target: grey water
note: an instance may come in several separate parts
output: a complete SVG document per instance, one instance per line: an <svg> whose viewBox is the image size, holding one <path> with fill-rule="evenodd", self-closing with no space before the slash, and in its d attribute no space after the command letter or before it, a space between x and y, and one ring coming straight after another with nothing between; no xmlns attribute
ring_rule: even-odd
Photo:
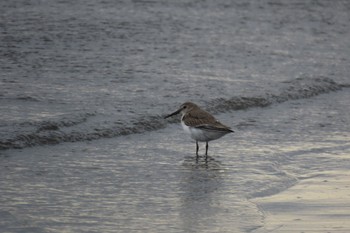
<svg viewBox="0 0 350 233"><path fill-rule="evenodd" d="M14 1L0 2L0 188L0 231L7 232L249 232L262 226L263 214L249 198L274 194L295 184L302 177L328 169L348 169L350 149L349 63L350 5L347 1L143 1ZM216 115L221 121L234 129L236 133L209 144L209 162L195 160L193 142L182 132L177 119L166 121L162 118L189 99Z"/></svg>

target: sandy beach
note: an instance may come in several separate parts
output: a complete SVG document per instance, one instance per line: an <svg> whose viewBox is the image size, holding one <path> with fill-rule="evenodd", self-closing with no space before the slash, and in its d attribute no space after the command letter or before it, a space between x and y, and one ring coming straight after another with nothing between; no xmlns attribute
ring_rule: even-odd
<svg viewBox="0 0 350 233"><path fill-rule="evenodd" d="M312 174L299 182L294 186L282 192L275 195L262 198L257 198L253 200L260 208L264 217L263 219L264 227L252 232L256 233L275 232L325 232L350 232L350 172L338 170L336 171L327 171L323 173Z"/></svg>

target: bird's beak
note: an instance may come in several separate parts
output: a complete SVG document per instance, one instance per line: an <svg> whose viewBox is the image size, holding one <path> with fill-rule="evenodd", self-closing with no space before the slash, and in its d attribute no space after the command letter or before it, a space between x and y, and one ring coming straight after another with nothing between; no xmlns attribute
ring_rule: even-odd
<svg viewBox="0 0 350 233"><path fill-rule="evenodd" d="M181 107L180 109L164 117L164 119L168 118L172 116L176 115L181 112Z"/></svg>

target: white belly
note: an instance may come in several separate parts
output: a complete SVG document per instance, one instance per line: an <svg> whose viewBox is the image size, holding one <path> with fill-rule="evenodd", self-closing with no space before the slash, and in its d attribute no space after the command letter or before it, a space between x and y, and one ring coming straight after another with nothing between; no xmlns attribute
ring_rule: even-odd
<svg viewBox="0 0 350 233"><path fill-rule="evenodd" d="M181 122L181 124L185 132L189 134L191 137L193 139L197 141L207 142L213 140L217 139L225 135L226 133L215 131L210 131L199 129L192 127L190 127Z"/></svg>

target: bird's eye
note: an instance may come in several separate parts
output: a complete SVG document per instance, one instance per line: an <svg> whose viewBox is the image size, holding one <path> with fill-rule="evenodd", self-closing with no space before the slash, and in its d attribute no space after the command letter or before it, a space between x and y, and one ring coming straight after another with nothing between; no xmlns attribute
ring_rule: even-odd
<svg viewBox="0 0 350 233"><path fill-rule="evenodd" d="M187 107L188 106L183 106L183 109L186 109Z"/></svg>

